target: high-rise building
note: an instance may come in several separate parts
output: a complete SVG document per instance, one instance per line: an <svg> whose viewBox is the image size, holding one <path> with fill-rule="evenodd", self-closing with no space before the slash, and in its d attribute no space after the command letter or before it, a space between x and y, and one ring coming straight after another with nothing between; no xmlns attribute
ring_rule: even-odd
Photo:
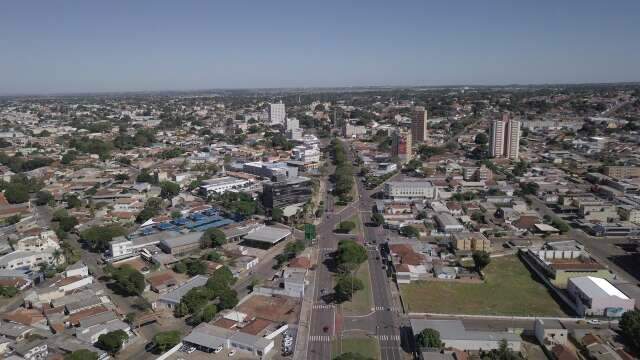
<svg viewBox="0 0 640 360"><path fill-rule="evenodd" d="M393 157L397 157L402 163L406 163L412 159L412 138L411 131L400 130L398 129L392 134L392 138L391 153Z"/></svg>
<svg viewBox="0 0 640 360"><path fill-rule="evenodd" d="M491 139L490 144L492 157L501 158L508 158L516 161L519 157L520 129L521 125L520 121L510 119L508 114L504 113L501 120L493 120L491 128Z"/></svg>
<svg viewBox="0 0 640 360"><path fill-rule="evenodd" d="M412 137L413 143L418 144L426 141L428 136L427 123L427 112L425 108L421 106L416 106L414 110L412 125Z"/></svg>
<svg viewBox="0 0 640 360"><path fill-rule="evenodd" d="M286 116L285 104L281 102L279 103L269 103L269 121L271 125L284 124Z"/></svg>

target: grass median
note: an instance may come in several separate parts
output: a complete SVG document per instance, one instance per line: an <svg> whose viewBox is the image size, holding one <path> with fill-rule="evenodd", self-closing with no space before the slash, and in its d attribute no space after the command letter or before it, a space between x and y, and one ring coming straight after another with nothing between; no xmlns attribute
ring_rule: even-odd
<svg viewBox="0 0 640 360"><path fill-rule="evenodd" d="M350 352L359 354L371 359L380 359L380 349L378 340L371 337L349 337L335 340L333 344L332 359L339 355Z"/></svg>
<svg viewBox="0 0 640 360"><path fill-rule="evenodd" d="M356 291L351 300L342 303L342 309L345 315L364 315L371 312L372 304L372 297L370 275L368 262L364 262L359 267L355 274L355 277L361 280L364 286L363 290Z"/></svg>

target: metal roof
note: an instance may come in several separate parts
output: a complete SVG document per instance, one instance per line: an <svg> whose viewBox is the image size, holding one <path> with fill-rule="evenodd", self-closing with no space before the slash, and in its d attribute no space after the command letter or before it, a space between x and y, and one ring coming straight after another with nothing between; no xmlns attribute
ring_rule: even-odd
<svg viewBox="0 0 640 360"><path fill-rule="evenodd" d="M581 291L591 298L597 298L601 297L612 296L627 300L630 298L628 297L608 281L606 279L589 276L584 277L578 277L569 279L569 281L573 282Z"/></svg>

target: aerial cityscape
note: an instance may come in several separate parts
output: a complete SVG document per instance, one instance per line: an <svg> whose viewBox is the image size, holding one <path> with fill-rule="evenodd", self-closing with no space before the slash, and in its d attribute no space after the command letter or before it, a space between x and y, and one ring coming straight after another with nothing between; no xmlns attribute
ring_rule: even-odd
<svg viewBox="0 0 640 360"><path fill-rule="evenodd" d="M44 2L7 4L0 21L0 205L0 358L14 360L199 359L350 360L626 360L640 357L640 44L640 3L625 1L516 4L496 0L462 5L408 2L401 11L387 2L302 4L294 2L144 2ZM434 21L428 29L415 29L420 18ZM442 25L454 19L463 22L456 30Z"/></svg>

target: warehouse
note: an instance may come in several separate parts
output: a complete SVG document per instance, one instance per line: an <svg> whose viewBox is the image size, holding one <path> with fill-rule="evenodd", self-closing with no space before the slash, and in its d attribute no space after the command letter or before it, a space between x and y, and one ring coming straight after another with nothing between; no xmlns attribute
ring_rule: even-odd
<svg viewBox="0 0 640 360"><path fill-rule="evenodd" d="M201 239L203 232L193 232L166 239L161 240L159 246L164 252L173 255L177 256L186 254L200 249L201 245Z"/></svg>
<svg viewBox="0 0 640 360"><path fill-rule="evenodd" d="M192 332L184 338L183 342L196 348L201 351L209 353L213 352L217 347L221 346L225 348L232 348L249 352L258 357L262 357L271 351L274 346L274 341L271 339L220 327L206 323L202 323L194 328Z"/></svg>
<svg viewBox="0 0 640 360"><path fill-rule="evenodd" d="M596 316L619 317L625 312L634 309L635 304L635 300L630 298L605 279L589 276L577 277L569 279L567 290L569 294L574 301L574 308L579 315L584 316Z"/></svg>
<svg viewBox="0 0 640 360"><path fill-rule="evenodd" d="M466 351L491 350L498 349L502 340L506 340L509 348L514 351L519 352L521 344L521 338L516 334L504 331L482 331L466 329L461 320L442 320L410 319L412 330L415 335L428 328L436 330L440 333L440 338L445 347L450 347Z"/></svg>

